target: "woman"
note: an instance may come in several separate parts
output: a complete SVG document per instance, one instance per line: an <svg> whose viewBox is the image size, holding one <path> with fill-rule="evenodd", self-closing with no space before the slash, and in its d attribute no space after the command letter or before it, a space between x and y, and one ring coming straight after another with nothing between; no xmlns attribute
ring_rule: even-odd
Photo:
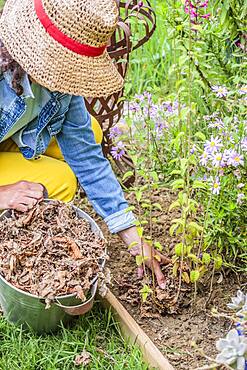
<svg viewBox="0 0 247 370"><path fill-rule="evenodd" d="M75 193L78 179L97 213L103 217L112 233L117 233L129 248L133 257L141 253L141 240L134 225L135 221L133 214L129 211L120 186L113 173L109 163L103 156L100 143L102 138L102 132L96 121L92 120L85 107L83 96L97 97L110 95L123 87L123 80L112 63L106 49L109 40L115 30L118 19L118 12L115 0L7 0L0 21L1 57L0 97L0 209L12 208L25 212L43 198L43 190L47 189L49 197L71 202ZM152 263L160 287L165 289L165 279L160 267L160 263L169 261L156 251L159 258L152 259L153 251L149 245L144 243L143 248L147 266L151 268Z"/></svg>

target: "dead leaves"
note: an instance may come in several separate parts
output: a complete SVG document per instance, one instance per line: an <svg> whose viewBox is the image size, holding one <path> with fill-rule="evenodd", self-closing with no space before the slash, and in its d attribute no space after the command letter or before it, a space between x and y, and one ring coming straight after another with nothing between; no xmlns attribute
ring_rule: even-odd
<svg viewBox="0 0 247 370"><path fill-rule="evenodd" d="M78 218L72 208L60 202L38 204L27 214L12 211L12 218L6 219L0 222L0 272L4 278L18 288L43 298L51 300L56 296L76 293L78 298L84 301L94 279L101 270L101 261L105 254L104 242L90 230L90 225L84 220Z"/></svg>
<svg viewBox="0 0 247 370"><path fill-rule="evenodd" d="M75 242L75 241L67 237L54 237L56 238L52 238L52 241L60 243L66 243L69 248L70 253L72 258L75 259L79 259L83 258L83 256L78 246Z"/></svg>
<svg viewBox="0 0 247 370"><path fill-rule="evenodd" d="M88 352L84 350L80 355L77 355L74 361L74 364L77 366L83 366L83 367L88 365L91 361L91 354Z"/></svg>

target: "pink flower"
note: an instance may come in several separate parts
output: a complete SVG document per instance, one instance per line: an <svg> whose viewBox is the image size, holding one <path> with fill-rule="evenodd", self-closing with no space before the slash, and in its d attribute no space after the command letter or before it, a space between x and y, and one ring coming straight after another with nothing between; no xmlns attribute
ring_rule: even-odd
<svg viewBox="0 0 247 370"><path fill-rule="evenodd" d="M185 3L184 10L185 8L185 13L190 15L191 22L194 24L199 24L201 23L197 21L201 18L203 19L207 19L212 15L210 14L200 14L202 13L202 9L206 9L208 6L208 0L202 2L199 0L193 2L196 4L193 4L192 0L186 0Z"/></svg>
<svg viewBox="0 0 247 370"><path fill-rule="evenodd" d="M201 18L208 19L211 15L211 13L206 14L200 16L203 17Z"/></svg>

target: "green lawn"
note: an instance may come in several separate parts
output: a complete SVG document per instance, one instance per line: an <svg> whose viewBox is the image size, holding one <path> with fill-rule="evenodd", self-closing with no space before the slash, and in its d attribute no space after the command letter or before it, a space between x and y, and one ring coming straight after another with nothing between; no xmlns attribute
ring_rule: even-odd
<svg viewBox="0 0 247 370"><path fill-rule="evenodd" d="M69 370L82 368L82 366L74 366L74 358L84 350L91 354L91 361L87 368L95 370L97 369L104 370L111 369L118 370L122 369L135 370L142 369L147 370L147 366L143 364L140 351L134 346L127 344L123 341L110 312L102 309L98 304L95 309L87 315L81 318L71 327L67 329L63 328L55 335L38 336L24 331L17 327L6 322L4 318L0 316L0 370Z"/></svg>

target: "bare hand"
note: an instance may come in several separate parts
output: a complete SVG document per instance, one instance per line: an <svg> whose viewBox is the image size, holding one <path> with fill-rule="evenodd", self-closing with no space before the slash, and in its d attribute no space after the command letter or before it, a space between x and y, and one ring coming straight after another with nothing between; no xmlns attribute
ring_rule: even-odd
<svg viewBox="0 0 247 370"><path fill-rule="evenodd" d="M131 255L136 256L140 255L144 258L145 264L149 269L153 270L157 280L158 284L161 289L165 289L166 285L166 279L164 275L161 270L161 264L170 264L171 260L155 249L150 246L150 245L146 243L142 243L142 241L137 232L136 226L131 228L124 230L119 233L120 238L124 241L127 246L134 245L130 250ZM138 267L138 274L140 277L143 276L143 267Z"/></svg>
<svg viewBox="0 0 247 370"><path fill-rule="evenodd" d="M0 187L0 209L14 209L23 212L25 212L32 208L40 201L44 198L44 191L45 189L43 185L26 181L21 181L14 184L6 185Z"/></svg>
<svg viewBox="0 0 247 370"><path fill-rule="evenodd" d="M170 263L171 261L170 259L166 257L161 253L146 243L143 243L142 248L138 247L138 249L134 248L130 251L131 255L135 256L140 255L142 256L145 262L145 265L151 270L153 269L155 275L159 286L162 290L166 288L166 279L164 275L161 270L161 264L165 265ZM138 275L140 278L143 277L144 271L143 266L139 266L141 267L138 267Z"/></svg>

